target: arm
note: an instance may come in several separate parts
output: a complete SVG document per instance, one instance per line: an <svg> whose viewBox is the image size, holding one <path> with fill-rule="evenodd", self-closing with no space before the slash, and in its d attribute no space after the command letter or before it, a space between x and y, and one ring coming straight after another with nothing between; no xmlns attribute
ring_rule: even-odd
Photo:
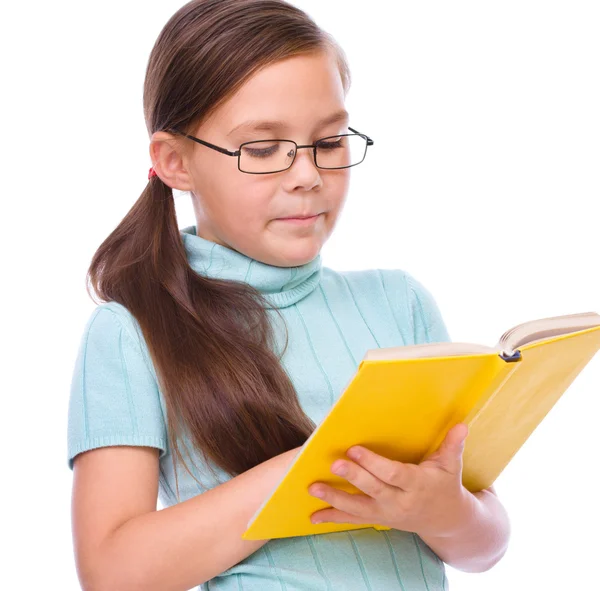
<svg viewBox="0 0 600 591"><path fill-rule="evenodd" d="M185 591L208 580L237 563L263 546L268 540L242 540L241 536L252 516L279 480L300 448L296 448L275 457L191 499L161 510L156 510L159 471L158 450L150 447L114 446L90 450L75 458L72 513L77 568L83 591Z"/></svg>
<svg viewBox="0 0 600 591"><path fill-rule="evenodd" d="M423 540L444 562L457 569L466 572L475 573L484 572L491 569L504 555L507 549L510 535L510 525L509 518L493 487L475 493L468 498L469 502L466 507L464 528L451 536L445 537L421 536Z"/></svg>

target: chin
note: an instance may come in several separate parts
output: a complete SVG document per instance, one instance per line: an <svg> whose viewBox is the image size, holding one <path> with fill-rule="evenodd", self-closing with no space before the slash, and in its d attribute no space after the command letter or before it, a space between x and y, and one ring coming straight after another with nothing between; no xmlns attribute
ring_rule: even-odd
<svg viewBox="0 0 600 591"><path fill-rule="evenodd" d="M288 249L277 252L285 262L285 266L300 266L311 262L319 253L322 247L322 241L307 241L297 240L291 242Z"/></svg>

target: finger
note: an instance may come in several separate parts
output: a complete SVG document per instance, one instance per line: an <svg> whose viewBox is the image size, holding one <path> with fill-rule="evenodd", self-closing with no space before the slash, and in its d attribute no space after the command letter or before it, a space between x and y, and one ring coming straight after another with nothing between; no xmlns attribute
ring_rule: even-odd
<svg viewBox="0 0 600 591"><path fill-rule="evenodd" d="M464 423L458 423L449 430L439 449L440 454L438 460L449 468L453 468L458 472L462 465L462 456L464 449L466 437L468 436L468 426Z"/></svg>
<svg viewBox="0 0 600 591"><path fill-rule="evenodd" d="M368 449L361 446L354 446L347 451L348 455L358 464L378 479L387 484L405 490L410 490L416 477L415 468L418 468L414 464L404 463L392 460L375 453Z"/></svg>
<svg viewBox="0 0 600 591"><path fill-rule="evenodd" d="M369 518L373 513L375 508L373 499L363 494L352 494L319 482L311 485L308 490L309 494L323 500L334 508L361 518Z"/></svg>
<svg viewBox="0 0 600 591"><path fill-rule="evenodd" d="M466 439L468 435L468 426L464 423L458 423L449 430L443 442L441 447L447 448L455 452L455 456L459 451L461 454Z"/></svg>
<svg viewBox="0 0 600 591"><path fill-rule="evenodd" d="M357 463L339 460L334 462L331 468L332 472L342 477L367 495L373 498L379 498L394 491L394 487L382 481Z"/></svg>
<svg viewBox="0 0 600 591"><path fill-rule="evenodd" d="M311 515L311 523L315 524L324 522L337 523L366 524L370 524L371 522L357 516L332 508L324 509L316 512Z"/></svg>

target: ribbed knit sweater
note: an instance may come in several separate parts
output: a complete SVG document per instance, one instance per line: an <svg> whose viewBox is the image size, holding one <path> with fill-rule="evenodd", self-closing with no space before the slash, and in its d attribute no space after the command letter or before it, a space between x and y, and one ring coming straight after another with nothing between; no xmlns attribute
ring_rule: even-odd
<svg viewBox="0 0 600 591"><path fill-rule="evenodd" d="M451 340L433 295L409 272L399 269L374 269L340 272L323 266L321 255L299 267L279 267L268 265L198 236L194 225L180 230L190 267L204 276L248 282L259 290L284 317L290 339L282 362L296 389L302 409L318 425L351 379L367 349ZM159 499L164 508L177 503L171 452L168 445L165 400L156 380L156 373L137 322L125 307L115 302L100 303L92 312L84 329L74 367L68 411L68 466L72 469L76 454L102 446L122 445L149 446L160 449ZM270 540L262 548L196 589L204 591L296 591L394 591L448 591L444 562L415 533L398 530L381 531L366 529ZM207 466L199 454L194 454L192 462L186 462L202 486L183 469L178 467L179 501L185 501L227 480L230 476L216 466ZM278 341L283 351L284 333L275 310L268 310Z"/></svg>

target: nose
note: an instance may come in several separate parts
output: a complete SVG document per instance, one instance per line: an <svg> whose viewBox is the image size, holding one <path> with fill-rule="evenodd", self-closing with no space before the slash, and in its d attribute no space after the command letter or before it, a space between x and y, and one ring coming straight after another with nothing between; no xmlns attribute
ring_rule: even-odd
<svg viewBox="0 0 600 591"><path fill-rule="evenodd" d="M309 147L299 147L292 165L287 171L287 180L296 187L302 187L307 190L309 190L322 183L320 171L315 164L313 148Z"/></svg>
<svg viewBox="0 0 600 591"><path fill-rule="evenodd" d="M299 146L296 151L296 155L292 167L296 166L299 160L301 161L303 160L308 163L312 164L312 168L318 169L315 162L314 155L314 148L310 146ZM293 155L293 149L289 152Z"/></svg>

